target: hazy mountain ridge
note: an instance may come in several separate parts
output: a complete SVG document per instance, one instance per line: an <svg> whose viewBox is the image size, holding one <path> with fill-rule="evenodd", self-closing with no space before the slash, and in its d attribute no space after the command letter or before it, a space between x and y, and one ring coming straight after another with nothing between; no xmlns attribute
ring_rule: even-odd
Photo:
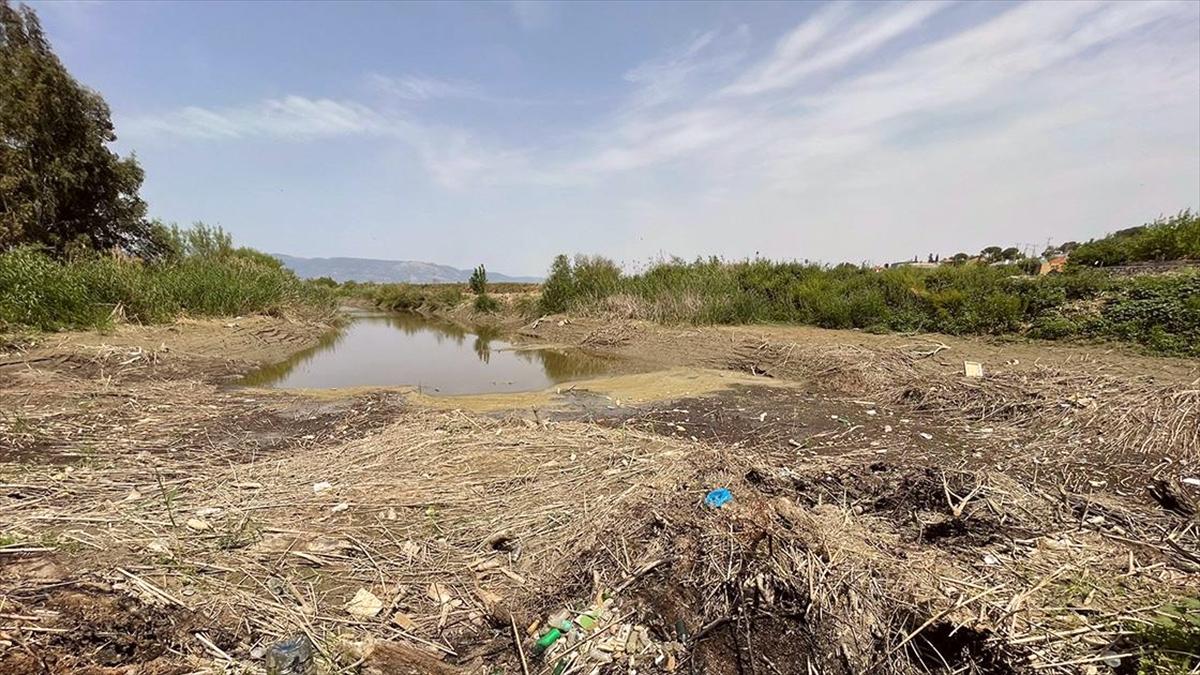
<svg viewBox="0 0 1200 675"><path fill-rule="evenodd" d="M345 257L315 258L296 257L283 254L271 254L302 278L329 277L339 282L348 281L390 283L466 283L471 274L471 270L459 269L451 266L419 261L387 260ZM488 270L488 280L494 282L541 282L540 277L510 276Z"/></svg>

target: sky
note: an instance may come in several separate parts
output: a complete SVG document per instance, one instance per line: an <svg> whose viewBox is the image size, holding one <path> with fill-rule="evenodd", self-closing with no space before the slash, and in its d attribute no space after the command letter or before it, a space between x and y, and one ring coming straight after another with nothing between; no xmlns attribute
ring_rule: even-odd
<svg viewBox="0 0 1200 675"><path fill-rule="evenodd" d="M556 253L604 254L633 269L666 256L885 262L1010 244L1040 252L1048 241L1082 240L1200 205L1200 2L863 3L519 2L478 3L33 2L59 56L78 80L102 93L112 108L119 153L135 152L147 174L142 193L154 217L182 224L201 221L228 229L240 243L280 254L420 260L520 274L543 274Z"/></svg>

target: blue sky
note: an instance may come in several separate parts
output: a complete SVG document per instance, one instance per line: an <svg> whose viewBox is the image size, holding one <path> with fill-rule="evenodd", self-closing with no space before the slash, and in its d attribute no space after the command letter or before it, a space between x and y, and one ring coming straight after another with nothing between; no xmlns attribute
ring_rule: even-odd
<svg viewBox="0 0 1200 675"><path fill-rule="evenodd" d="M78 79L101 92L112 106L121 153L135 151L148 174L143 192L153 215L168 221L219 223L248 246L295 255L413 259L539 275L558 252L602 253L632 266L663 255L882 261L1001 245L1082 239L1200 204L1200 2L1072 3L461 3L34 2L57 51Z"/></svg>

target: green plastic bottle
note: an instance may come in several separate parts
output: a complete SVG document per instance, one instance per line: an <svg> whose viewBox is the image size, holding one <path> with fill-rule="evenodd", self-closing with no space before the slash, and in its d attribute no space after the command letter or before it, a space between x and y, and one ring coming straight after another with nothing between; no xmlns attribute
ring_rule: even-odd
<svg viewBox="0 0 1200 675"><path fill-rule="evenodd" d="M532 652L535 657L543 653L563 635L559 628L552 628L536 642Z"/></svg>

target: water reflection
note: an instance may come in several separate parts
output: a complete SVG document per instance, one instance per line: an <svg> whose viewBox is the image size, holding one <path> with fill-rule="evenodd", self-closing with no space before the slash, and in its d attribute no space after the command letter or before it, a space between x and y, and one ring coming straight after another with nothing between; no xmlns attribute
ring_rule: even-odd
<svg viewBox="0 0 1200 675"><path fill-rule="evenodd" d="M294 355L286 361L267 366L243 378L242 385L288 388L332 388L336 387L413 385L428 393L454 394L540 390L559 382L604 374L612 369L613 361L575 351L535 350L513 350L494 328L469 330L459 325L410 314L370 314L356 316L343 328L322 338L318 344Z"/></svg>

